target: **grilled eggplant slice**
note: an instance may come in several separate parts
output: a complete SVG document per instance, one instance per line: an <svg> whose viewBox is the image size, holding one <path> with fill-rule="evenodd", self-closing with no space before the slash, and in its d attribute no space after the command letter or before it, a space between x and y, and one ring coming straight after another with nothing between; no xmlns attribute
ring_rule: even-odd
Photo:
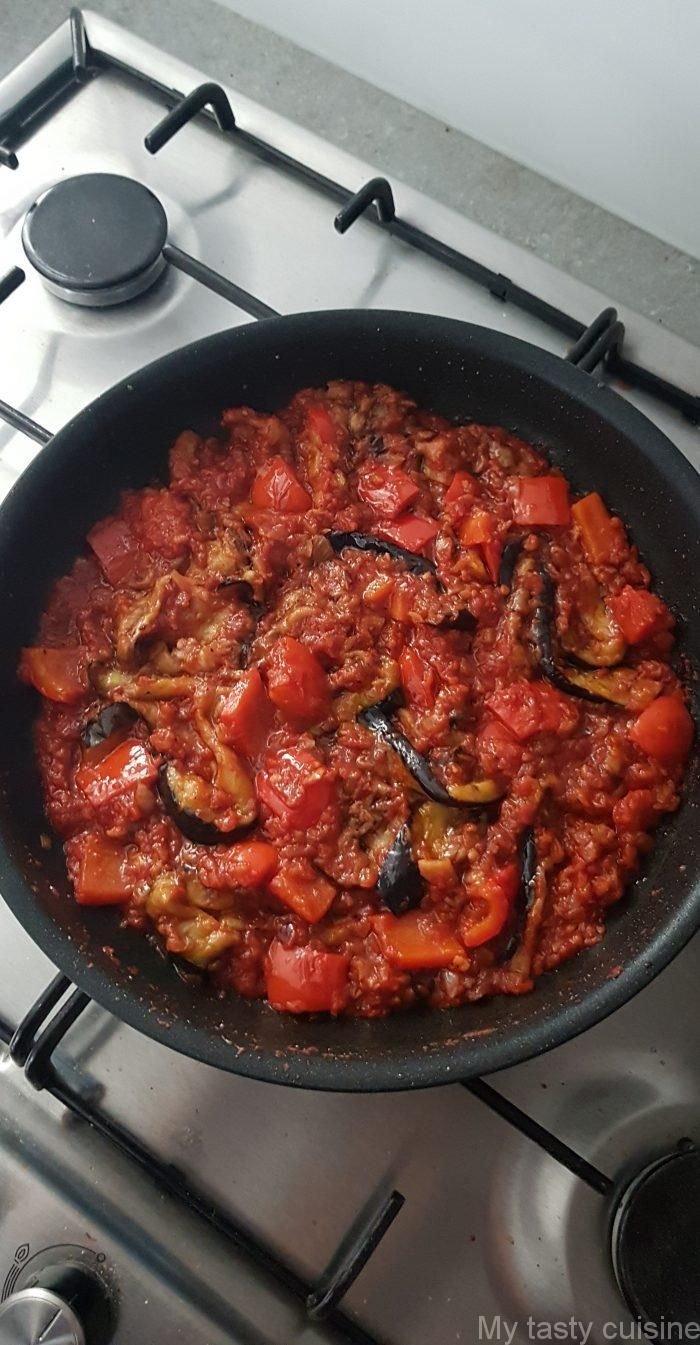
<svg viewBox="0 0 700 1345"><path fill-rule="evenodd" d="M524 536L520 535L510 539L505 543L501 557L498 576L498 586L511 587L516 566L523 546Z"/></svg>
<svg viewBox="0 0 700 1345"><path fill-rule="evenodd" d="M460 610L453 615L446 616L436 623L435 628L444 631L457 631L463 633L471 633L475 631L478 625L478 621L467 608ZM431 625L434 623L426 623Z"/></svg>
<svg viewBox="0 0 700 1345"><path fill-rule="evenodd" d="M334 551L339 553L348 548L381 555L387 555L394 559L402 561L412 573L436 573L436 566L434 562L395 544L375 536L358 532L332 531L325 534Z"/></svg>
<svg viewBox="0 0 700 1345"><path fill-rule="evenodd" d="M543 566L540 571L541 587L534 614L532 626L532 633L542 674L551 684L561 691L590 703L611 703L611 697L587 686L584 675L573 672L569 675L559 667L554 652L553 636L554 618L554 585L549 573Z"/></svg>
<svg viewBox="0 0 700 1345"><path fill-rule="evenodd" d="M408 824L404 824L400 829L382 864L378 877L377 888L382 901L394 915L398 916L419 905L424 893L424 884L418 865L412 855L410 830Z"/></svg>
<svg viewBox="0 0 700 1345"><path fill-rule="evenodd" d="M553 644L554 612L554 585L548 570L541 568L541 588L533 619L532 632L543 676L562 691L590 703L610 705L628 709L641 709L659 693L660 687L653 679L641 677L635 669L623 666L580 669L572 666L564 667L556 661Z"/></svg>
<svg viewBox="0 0 700 1345"><path fill-rule="evenodd" d="M401 698L393 695L382 701L370 706L361 711L358 717L359 721L396 752L409 772L427 795L436 802L454 806L454 801L447 790L436 778L427 762L401 731L396 728L392 722L391 715L400 706Z"/></svg>
<svg viewBox="0 0 700 1345"><path fill-rule="evenodd" d="M103 707L97 716L86 723L81 733L81 741L83 746L92 748L97 746L113 736L117 732L126 731L135 723L138 718L136 711L129 705L123 702L113 702Z"/></svg>
<svg viewBox="0 0 700 1345"><path fill-rule="evenodd" d="M251 816L242 816L240 824L224 831L216 824L216 815L208 803L212 787L199 776L182 770L170 762L163 765L159 772L159 789L166 811L186 838L196 843L207 845L232 843L255 822L256 809Z"/></svg>
<svg viewBox="0 0 700 1345"><path fill-rule="evenodd" d="M470 807L483 807L493 803L503 796L505 788L492 779L482 779L463 784L458 784L450 787L448 792L452 801L459 806Z"/></svg>
<svg viewBox="0 0 700 1345"><path fill-rule="evenodd" d="M245 580L229 576L221 580L216 586L219 591L227 591L238 599L243 604L253 607L257 606L254 590L250 582Z"/></svg>
<svg viewBox="0 0 700 1345"><path fill-rule="evenodd" d="M503 792L493 781L487 780L446 788L436 777L427 761L393 723L391 716L402 705L401 695L398 691L384 700L367 707L359 713L358 719L396 752L409 772L427 796L436 803L452 807L482 807L495 801Z"/></svg>
<svg viewBox="0 0 700 1345"><path fill-rule="evenodd" d="M535 894L535 881L537 869L537 853L534 829L529 826L523 831L520 842L520 855L521 877L519 890L514 912L513 925L503 955L503 961L508 961L515 953L520 943L528 914L534 902Z"/></svg>

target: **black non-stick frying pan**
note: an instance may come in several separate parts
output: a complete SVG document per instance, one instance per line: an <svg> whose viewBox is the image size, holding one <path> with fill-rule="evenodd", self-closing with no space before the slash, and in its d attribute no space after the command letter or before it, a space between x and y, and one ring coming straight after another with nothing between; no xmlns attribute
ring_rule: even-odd
<svg viewBox="0 0 700 1345"><path fill-rule="evenodd" d="M119 929L115 911L82 909L70 898L60 844L45 852L38 841L46 827L30 736L37 698L16 680L18 650L32 639L50 582L70 567L92 523L116 506L120 490L164 478L168 446L182 428L212 429L222 407L246 403L269 412L282 407L298 389L334 378L389 382L449 418L499 424L542 446L581 492L597 488L626 522L663 596L680 617L681 644L691 661L700 659L700 479L679 452L651 423L608 388L551 354L496 332L442 318L392 312L340 311L271 319L216 335L164 357L103 395L57 434L21 477L0 510L0 891L20 921L53 962L96 1001L135 1028L182 1052L228 1070L270 1081L319 1088L355 1090L399 1089L447 1082L512 1065L564 1041L598 1021L643 987L679 951L700 923L700 835L696 763L691 764L683 807L659 832L651 859L629 894L611 913L605 941L541 979L530 996L489 1000L447 1012L414 1011L374 1021L308 1019L276 1014L262 1003L215 996L209 988L185 984L152 944L135 932Z"/></svg>

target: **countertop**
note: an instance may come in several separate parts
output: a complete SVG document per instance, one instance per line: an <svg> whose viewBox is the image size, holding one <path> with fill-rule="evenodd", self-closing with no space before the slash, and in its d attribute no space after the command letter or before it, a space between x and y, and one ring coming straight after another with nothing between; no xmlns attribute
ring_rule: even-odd
<svg viewBox="0 0 700 1345"><path fill-rule="evenodd" d="M389 177L402 180L540 256L700 346L700 262L422 112L208 0L91 0L91 7L153 43L371 163ZM0 78L67 17L69 5L65 0L0 0Z"/></svg>

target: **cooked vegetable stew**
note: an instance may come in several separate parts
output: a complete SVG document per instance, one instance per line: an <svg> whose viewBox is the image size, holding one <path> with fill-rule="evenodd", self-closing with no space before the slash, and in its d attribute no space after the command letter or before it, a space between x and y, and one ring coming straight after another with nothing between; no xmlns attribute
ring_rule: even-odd
<svg viewBox="0 0 700 1345"><path fill-rule="evenodd" d="M694 728L671 658L674 622L623 528L597 492L575 499L565 478L536 449L499 428L450 424L388 387L341 382L300 392L278 416L235 407L222 413L220 436L204 439L186 430L171 448L169 484L125 493L117 512L92 527L85 554L53 589L33 648L23 651L20 675L43 696L35 735L48 817L62 840L77 902L116 907L115 916L212 978L220 991L267 999L275 1010L377 1016L418 1003L444 1008L492 994L529 992L540 974L603 937L606 909L620 898L661 817L675 809Z"/></svg>

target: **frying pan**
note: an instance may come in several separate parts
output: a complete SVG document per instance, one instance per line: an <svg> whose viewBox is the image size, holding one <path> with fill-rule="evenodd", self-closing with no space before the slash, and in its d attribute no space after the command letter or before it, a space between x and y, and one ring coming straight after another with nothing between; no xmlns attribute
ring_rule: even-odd
<svg viewBox="0 0 700 1345"><path fill-rule="evenodd" d="M185 984L152 943L137 933L119 929L114 911L80 908L70 897L59 844L42 851L38 836L46 827L31 740L37 700L15 677L19 648L32 641L50 582L69 568L92 524L116 506L120 490L165 478L167 448L182 428L211 431L223 406L246 403L269 412L281 408L298 389L334 378L384 381L410 393L420 405L455 419L499 424L542 446L580 492L596 488L625 520L663 596L681 617L681 641L691 662L700 658L700 483L692 467L655 427L611 390L557 357L500 333L436 316L359 310L294 315L220 333L161 358L100 397L59 432L22 475L0 510L0 892L25 928L56 966L115 1016L169 1046L213 1065L264 1080L316 1088L347 1090L388 1090L433 1085L500 1069L553 1047L597 1022L640 990L684 945L700 922L700 839L697 762L692 763L681 810L659 832L650 861L627 897L612 910L605 941L540 979L530 996L494 999L444 1012L418 1010L377 1020L309 1019L276 1014L263 1003L215 996L210 987Z"/></svg>

